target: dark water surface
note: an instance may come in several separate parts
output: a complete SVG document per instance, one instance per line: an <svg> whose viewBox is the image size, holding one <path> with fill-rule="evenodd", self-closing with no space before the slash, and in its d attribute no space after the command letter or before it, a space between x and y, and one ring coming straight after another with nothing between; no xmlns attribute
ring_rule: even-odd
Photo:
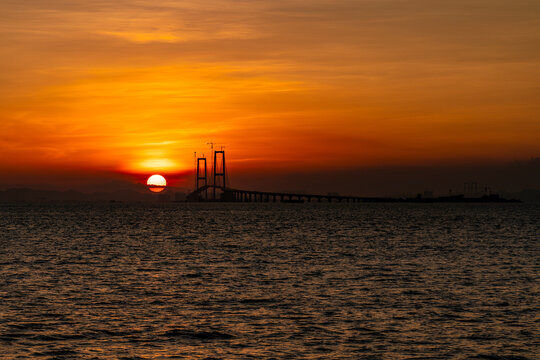
<svg viewBox="0 0 540 360"><path fill-rule="evenodd" d="M539 333L540 205L518 204L241 204L82 204L0 205L0 359L345 359L539 359Z"/></svg>

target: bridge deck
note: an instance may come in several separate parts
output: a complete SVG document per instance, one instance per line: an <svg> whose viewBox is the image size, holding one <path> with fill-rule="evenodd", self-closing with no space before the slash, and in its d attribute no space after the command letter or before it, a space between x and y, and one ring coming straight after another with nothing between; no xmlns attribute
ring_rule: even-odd
<svg viewBox="0 0 540 360"><path fill-rule="evenodd" d="M310 194L275 192L256 191L236 189L226 187L207 185L188 195L188 201L248 202L310 202L313 200L319 202L367 202L390 203L400 202L415 203L453 203L518 202L520 200L509 200L502 198L497 195L492 195L475 198L468 198L461 195L434 197L436 198L424 198L420 196L409 198L366 197L332 195ZM208 190L215 188L222 191L221 197L215 200L203 196Z"/></svg>
<svg viewBox="0 0 540 360"><path fill-rule="evenodd" d="M359 197L351 196L311 194L295 193L258 191L229 188L225 188L220 186L207 185L200 188L195 192L194 192L187 196L194 201L200 200L201 201L207 201L200 196L211 189L215 188L220 190L223 192L221 198L216 201L231 202L303 202L305 201L310 202L313 200L320 202L325 201L330 202L335 201L356 202L369 201L370 198Z"/></svg>

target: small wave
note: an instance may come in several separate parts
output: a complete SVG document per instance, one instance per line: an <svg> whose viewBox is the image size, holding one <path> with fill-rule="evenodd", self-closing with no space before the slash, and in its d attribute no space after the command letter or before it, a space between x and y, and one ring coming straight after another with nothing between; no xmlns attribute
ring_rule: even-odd
<svg viewBox="0 0 540 360"><path fill-rule="evenodd" d="M32 322L28 322L26 323L12 324L8 324L7 326L13 329L24 330L37 329L41 329L45 327L47 327L47 325L43 323Z"/></svg>
<svg viewBox="0 0 540 360"><path fill-rule="evenodd" d="M189 339L206 340L226 340L234 338L234 335L222 332L216 331L195 331L183 329L173 329L165 332L162 336L169 337L176 337Z"/></svg>
<svg viewBox="0 0 540 360"><path fill-rule="evenodd" d="M266 298L248 298L244 299L240 299L238 302L240 303L247 304L257 304L274 303L275 301L274 299Z"/></svg>
<svg viewBox="0 0 540 360"><path fill-rule="evenodd" d="M369 328L363 327L354 327L350 329L357 332L370 333L378 333L378 331Z"/></svg>
<svg viewBox="0 0 540 360"><path fill-rule="evenodd" d="M478 341L487 341L497 340L501 339L498 337L494 337L489 335L479 334L475 334L471 335L462 337L460 338L469 340Z"/></svg>
<svg viewBox="0 0 540 360"><path fill-rule="evenodd" d="M67 348L62 348L64 349L59 349L42 352L38 352L33 354L36 356L54 356L52 357L61 356L72 356L78 354L77 351Z"/></svg>
<svg viewBox="0 0 540 360"><path fill-rule="evenodd" d="M116 331L104 329L98 329L100 330L95 330L96 333L110 337L123 337L140 333L142 331L134 331L136 330L128 331Z"/></svg>
<svg viewBox="0 0 540 360"><path fill-rule="evenodd" d="M528 358L523 356L513 355L505 355L485 354L477 354L479 355L472 356L471 359L495 360L531 360Z"/></svg>
<svg viewBox="0 0 540 360"><path fill-rule="evenodd" d="M405 290L400 294L405 295L424 295L425 293L425 292L417 290Z"/></svg>
<svg viewBox="0 0 540 360"><path fill-rule="evenodd" d="M22 333L6 333L1 335L0 336L0 341L7 342L11 342L15 341L20 338L28 338L29 336L28 334Z"/></svg>
<svg viewBox="0 0 540 360"><path fill-rule="evenodd" d="M183 274L183 277L188 278L198 278L203 277L203 273L197 272L195 273L187 273Z"/></svg>
<svg viewBox="0 0 540 360"><path fill-rule="evenodd" d="M84 335L80 334L55 334L49 335L42 334L38 335L34 335L30 337L34 340L47 342L49 341L53 342L58 341L68 340L87 339L88 337Z"/></svg>

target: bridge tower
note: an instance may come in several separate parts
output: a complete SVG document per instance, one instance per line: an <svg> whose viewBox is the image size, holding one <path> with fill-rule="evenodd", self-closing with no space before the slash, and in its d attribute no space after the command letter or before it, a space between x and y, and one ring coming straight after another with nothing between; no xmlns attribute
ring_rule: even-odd
<svg viewBox="0 0 540 360"><path fill-rule="evenodd" d="M213 200L216 200L216 186L221 186L224 190L226 187L226 177L225 154L225 150L220 150L218 151L214 151L213 172ZM219 159L219 164L218 162Z"/></svg>
<svg viewBox="0 0 540 360"><path fill-rule="evenodd" d="M202 187L206 188L205 189L205 200L208 200L207 185L207 164L206 159L207 158L203 157L201 158L197 158L197 163L196 184L196 192ZM201 183L202 181L203 185L201 187ZM203 166L200 165L202 164Z"/></svg>

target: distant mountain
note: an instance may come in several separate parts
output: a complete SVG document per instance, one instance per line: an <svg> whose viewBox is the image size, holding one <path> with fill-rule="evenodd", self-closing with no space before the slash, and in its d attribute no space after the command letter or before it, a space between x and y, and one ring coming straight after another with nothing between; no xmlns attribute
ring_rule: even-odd
<svg viewBox="0 0 540 360"><path fill-rule="evenodd" d="M172 197L172 193L158 194L153 194L143 193L132 190L120 190L109 192L99 192L87 193L71 190L65 191L43 190L38 190L27 188L12 188L0 192L0 202L37 202L60 201L111 201L134 202L155 202L161 200L170 200Z"/></svg>

